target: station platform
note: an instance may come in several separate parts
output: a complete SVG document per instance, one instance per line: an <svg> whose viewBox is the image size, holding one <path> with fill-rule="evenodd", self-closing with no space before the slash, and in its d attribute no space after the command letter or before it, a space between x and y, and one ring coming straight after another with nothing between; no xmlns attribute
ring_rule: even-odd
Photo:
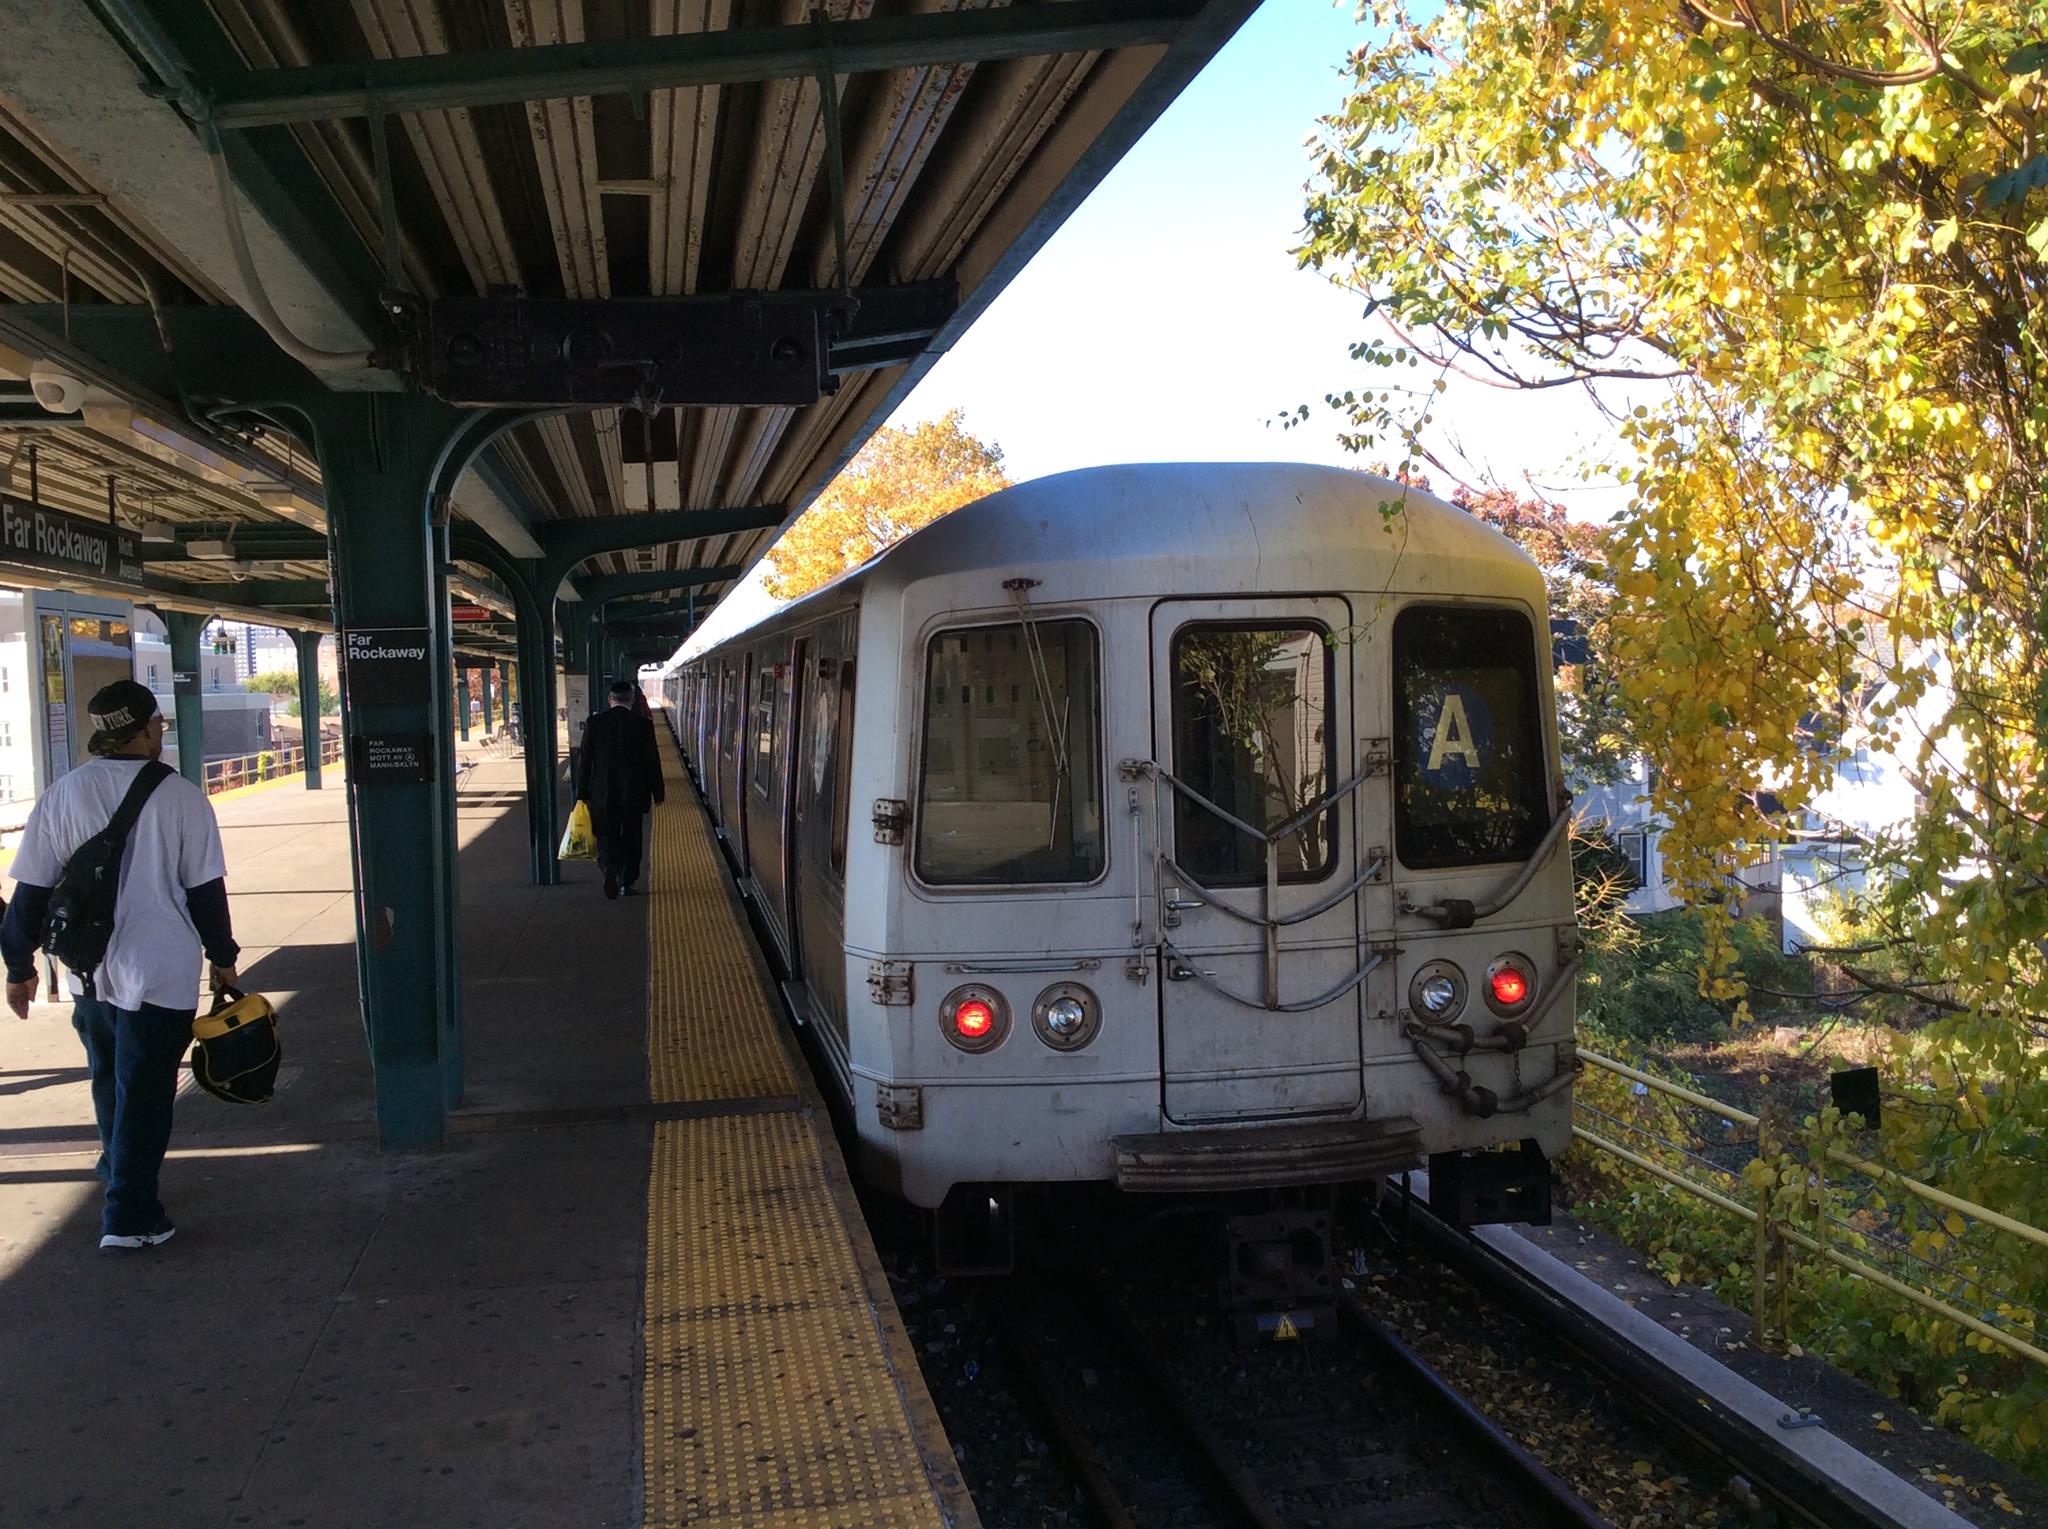
<svg viewBox="0 0 2048 1529"><path fill-rule="evenodd" d="M467 749L458 798L466 1091L445 1151L409 1157L378 1152L359 1009L344 794L290 783L218 802L245 983L279 1002L287 1059L276 1099L252 1109L183 1090L163 1190L179 1234L161 1249L120 1257L99 1255L96 1144L82 1055L63 1004L38 1004L26 1025L0 1015L0 1464L0 1524L203 1526L716 1525L850 1529L977 1524L858 1212L829 1124L792 1049L674 747L662 727L670 800L655 815L647 897L606 902L590 865L567 865L560 888L528 885L521 763L501 750Z"/></svg>

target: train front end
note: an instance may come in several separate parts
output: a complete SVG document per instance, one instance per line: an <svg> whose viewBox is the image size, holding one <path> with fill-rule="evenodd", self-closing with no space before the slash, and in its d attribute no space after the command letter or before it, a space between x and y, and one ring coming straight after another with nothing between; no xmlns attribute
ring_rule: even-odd
<svg viewBox="0 0 2048 1529"><path fill-rule="evenodd" d="M893 757L862 756L875 792L874 898L847 906L848 979L869 1001L850 1038L848 1082L869 1173L922 1206L999 1206L1010 1185L1095 1182L1137 1193L1257 1193L1351 1183L1434 1164L1461 1220L1540 1219L1547 1206L1547 1162L1569 1139L1576 945L1542 578L1524 555L1463 512L1359 474L1310 469L1184 467L1069 475L996 496L921 535L898 583L868 589L861 642L902 654L900 699L864 699L861 726L894 739ZM1382 529L1387 495L1402 497L1400 544Z"/></svg>

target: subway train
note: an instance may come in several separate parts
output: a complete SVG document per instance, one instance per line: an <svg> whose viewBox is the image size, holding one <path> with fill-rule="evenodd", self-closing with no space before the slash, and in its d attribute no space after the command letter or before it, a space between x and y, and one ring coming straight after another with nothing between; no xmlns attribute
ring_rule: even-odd
<svg viewBox="0 0 2048 1529"><path fill-rule="evenodd" d="M669 719L792 1006L850 1120L867 1181L974 1226L1024 1186L1098 1184L1146 1194L1280 1191L1370 1181L1428 1164L1435 1207L1462 1221L1548 1219L1548 1162L1569 1140L1577 944L1543 578L1525 553L1471 515L1415 489L1364 473L1315 466L1186 464L1101 467L1031 481L971 503L661 677Z"/></svg>

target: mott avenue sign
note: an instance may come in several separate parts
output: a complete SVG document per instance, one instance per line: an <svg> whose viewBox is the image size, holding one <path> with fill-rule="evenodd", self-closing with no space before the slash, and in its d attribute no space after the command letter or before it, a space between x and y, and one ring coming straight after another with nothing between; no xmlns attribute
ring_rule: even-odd
<svg viewBox="0 0 2048 1529"><path fill-rule="evenodd" d="M11 566L92 579L96 582L141 589L143 572L136 535L117 527L46 508L0 494L0 567Z"/></svg>

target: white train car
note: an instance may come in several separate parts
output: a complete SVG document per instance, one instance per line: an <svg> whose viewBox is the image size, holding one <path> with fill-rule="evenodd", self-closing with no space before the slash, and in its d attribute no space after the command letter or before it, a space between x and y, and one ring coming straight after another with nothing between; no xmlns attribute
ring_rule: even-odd
<svg viewBox="0 0 2048 1529"><path fill-rule="evenodd" d="M1321 467L1195 464L1100 468L1028 482L961 509L665 678L672 720L800 1017L813 1028L856 1129L864 1174L921 1207L992 1203L1004 1186L1103 1183L1134 1191L1215 1190L1363 1181L1433 1160L1465 1199L1460 1219L1544 1219L1548 1159L1569 1140L1577 950L1542 577L1521 550L1465 512L1381 478ZM1520 1152L1453 1157L1509 1143Z"/></svg>

